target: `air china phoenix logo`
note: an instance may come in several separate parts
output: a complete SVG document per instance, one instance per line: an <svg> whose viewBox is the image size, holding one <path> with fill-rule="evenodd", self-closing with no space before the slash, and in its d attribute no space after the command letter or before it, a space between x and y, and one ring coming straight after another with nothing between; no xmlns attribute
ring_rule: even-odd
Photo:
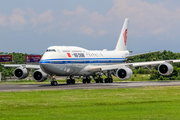
<svg viewBox="0 0 180 120"><path fill-rule="evenodd" d="M126 29L123 35L124 35L124 42L126 46L127 43L127 29Z"/></svg>
<svg viewBox="0 0 180 120"><path fill-rule="evenodd" d="M68 57L71 57L71 54L69 53L67 53Z"/></svg>

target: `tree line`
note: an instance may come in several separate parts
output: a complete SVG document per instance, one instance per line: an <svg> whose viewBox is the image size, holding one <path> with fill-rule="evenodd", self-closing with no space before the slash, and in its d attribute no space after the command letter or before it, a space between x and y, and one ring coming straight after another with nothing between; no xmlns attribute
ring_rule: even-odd
<svg viewBox="0 0 180 120"><path fill-rule="evenodd" d="M26 62L26 55L29 55L26 53L14 53L16 52L10 53L0 52L0 55L4 55L4 54L8 55L12 55L13 57L12 56L13 60L12 63L0 63L0 72L2 72L1 76L2 74L2 79L6 79L6 77L10 77L14 76L13 73L15 69L16 68L3 68L5 67L1 64L25 64Z"/></svg>
<svg viewBox="0 0 180 120"><path fill-rule="evenodd" d="M172 51L168 51L164 50L163 52L158 52L146 54L133 57L126 62L128 62L132 63L137 62L156 61L163 60L180 59L180 53L173 53ZM152 71L151 71L147 69L141 68L143 67L138 67L134 70L133 71L134 74L150 74L150 79L152 80L156 79L161 80L180 80L180 74L179 76L180 70L180 63L176 63L172 65L174 66L174 72L169 76L167 77L161 76L158 72L156 67L153 68ZM5 54L12 55L13 57L13 62L11 63L5 63L8 64L25 64L26 62L26 55L29 55L26 53L18 53L12 52L14 53L8 53L0 52L0 54ZM13 70L14 72L15 68L4 68L1 62L0 67L0 72L2 72L2 77L4 80L7 76L9 77L13 76Z"/></svg>
<svg viewBox="0 0 180 120"><path fill-rule="evenodd" d="M169 60L174 59L172 60L180 59L180 53L173 53L172 51L168 51L164 50L163 52L158 52L146 54L138 56L133 57L129 60L127 61L130 62L139 62L154 61ZM157 67L153 67L151 71L147 69L143 69L142 67L138 67L134 70L133 71L134 74L150 74L150 79L153 80L157 79L158 80L180 80L180 74L179 76L180 70L180 63L174 63L173 65L174 69L173 73L169 76L163 76L158 73Z"/></svg>

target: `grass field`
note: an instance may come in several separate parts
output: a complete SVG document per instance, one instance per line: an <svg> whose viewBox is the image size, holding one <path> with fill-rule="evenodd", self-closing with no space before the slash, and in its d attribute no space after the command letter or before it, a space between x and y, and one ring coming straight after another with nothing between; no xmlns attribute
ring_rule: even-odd
<svg viewBox="0 0 180 120"><path fill-rule="evenodd" d="M0 120L53 120L71 120L69 119L78 120L180 120L180 86L172 86L170 87L150 87L134 88L112 89L98 89L76 90L55 90L35 91L13 92L0 92Z"/></svg>

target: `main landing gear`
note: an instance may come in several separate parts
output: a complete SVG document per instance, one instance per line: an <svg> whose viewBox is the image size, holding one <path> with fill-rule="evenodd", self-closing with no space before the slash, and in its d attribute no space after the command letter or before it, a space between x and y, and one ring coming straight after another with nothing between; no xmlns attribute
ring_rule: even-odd
<svg viewBox="0 0 180 120"><path fill-rule="evenodd" d="M105 78L104 82L105 80L105 83L113 83L113 78L111 77L109 78Z"/></svg>
<svg viewBox="0 0 180 120"><path fill-rule="evenodd" d="M113 79L109 71L107 74L107 78L104 79L104 83L113 83ZM103 83L103 78L101 78L101 75L97 75L99 76L95 79L96 83Z"/></svg>
<svg viewBox="0 0 180 120"><path fill-rule="evenodd" d="M91 83L91 78L89 76L85 76L87 77L82 80L83 84L90 83Z"/></svg>
<svg viewBox="0 0 180 120"><path fill-rule="evenodd" d="M102 79L100 75L95 79L96 83L103 83L103 77Z"/></svg>
<svg viewBox="0 0 180 120"><path fill-rule="evenodd" d="M68 84L75 84L75 79L72 79L71 75L69 80L68 78L66 82Z"/></svg>
<svg viewBox="0 0 180 120"><path fill-rule="evenodd" d="M107 78L105 78L105 83L113 83L113 79L111 74L110 73L109 71L107 74Z"/></svg>
<svg viewBox="0 0 180 120"><path fill-rule="evenodd" d="M110 72L109 72L106 74L107 76L108 77L103 80L103 78L101 78L101 75L97 75L96 79L94 75L93 77L97 84L98 83L104 83L102 82L107 83L113 83L113 79ZM83 84L90 83L91 83L91 78L89 76L85 76L83 80L82 79ZM68 78L66 82L68 84L75 84L75 79L72 78L72 76L71 75L69 80ZM53 76L51 80L51 85L53 86L57 86L58 84L57 80L56 82L55 80L55 76Z"/></svg>

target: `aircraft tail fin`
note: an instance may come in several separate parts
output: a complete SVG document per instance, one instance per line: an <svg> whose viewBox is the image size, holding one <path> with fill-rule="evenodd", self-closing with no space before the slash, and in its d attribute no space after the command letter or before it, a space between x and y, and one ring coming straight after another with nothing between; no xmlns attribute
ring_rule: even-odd
<svg viewBox="0 0 180 120"><path fill-rule="evenodd" d="M128 23L129 19L127 17L124 22L123 28L122 28L120 36L116 46L115 51L123 51L127 50L127 37Z"/></svg>

